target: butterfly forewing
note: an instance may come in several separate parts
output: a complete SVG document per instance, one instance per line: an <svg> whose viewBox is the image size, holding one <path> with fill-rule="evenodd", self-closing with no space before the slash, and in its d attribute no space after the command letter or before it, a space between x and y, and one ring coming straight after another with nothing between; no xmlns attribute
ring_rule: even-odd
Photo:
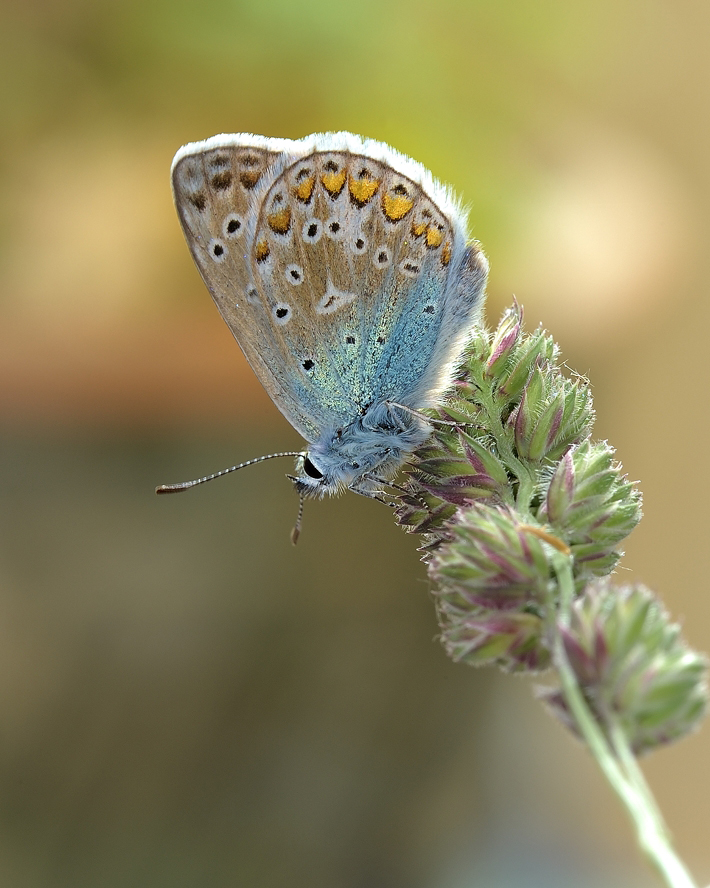
<svg viewBox="0 0 710 888"><path fill-rule="evenodd" d="M286 160L284 153L257 146L227 144L202 150L201 145L188 146L183 156L178 155L173 167L173 189L177 208L190 250L219 310L266 390L294 427L308 440L314 439L323 418L315 417L301 406L306 396L290 378L287 355L254 277L252 266L252 245L261 197Z"/></svg>

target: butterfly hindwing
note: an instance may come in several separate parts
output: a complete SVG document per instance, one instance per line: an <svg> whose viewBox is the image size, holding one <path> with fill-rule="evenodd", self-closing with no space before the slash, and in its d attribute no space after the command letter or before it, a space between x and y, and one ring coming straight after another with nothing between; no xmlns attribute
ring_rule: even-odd
<svg viewBox="0 0 710 888"><path fill-rule="evenodd" d="M273 182L264 199L256 229L253 250L254 272L269 311L280 313L280 333L294 372L314 380L321 405L337 421L350 421L377 400L406 398L428 367L450 308L452 273L460 263L465 241L460 219L449 220L426 193L421 184L393 167L387 160L348 151L315 151L287 167Z"/></svg>

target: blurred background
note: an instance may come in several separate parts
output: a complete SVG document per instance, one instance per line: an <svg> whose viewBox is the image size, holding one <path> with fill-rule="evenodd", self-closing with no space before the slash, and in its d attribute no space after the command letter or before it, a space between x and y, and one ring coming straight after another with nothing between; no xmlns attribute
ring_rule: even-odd
<svg viewBox="0 0 710 888"><path fill-rule="evenodd" d="M620 580L641 579L660 593L694 647L710 651L708 413L710 178L710 6L700 0L504 0L494 3L447 0L252 0L1 0L0 25L0 887L171 888L250 886L269 888L544 888L658 885L636 851L626 819L584 752L534 701L531 682L454 665L444 657L416 539L400 533L383 507L355 496L308 505L300 546L288 542L298 503L281 465L273 461L178 498L155 498L154 485L198 476L253 456L299 445L252 375L193 267L171 203L168 168L179 145L231 130L294 138L316 131L346 129L389 142L452 184L471 206L470 225L492 260L488 317L492 324L516 294L530 327L542 323L558 338L569 366L591 377L598 411L596 435L609 439L645 494L645 519L629 540ZM683 856L702 885L710 881L710 728L650 757L644 765Z"/></svg>

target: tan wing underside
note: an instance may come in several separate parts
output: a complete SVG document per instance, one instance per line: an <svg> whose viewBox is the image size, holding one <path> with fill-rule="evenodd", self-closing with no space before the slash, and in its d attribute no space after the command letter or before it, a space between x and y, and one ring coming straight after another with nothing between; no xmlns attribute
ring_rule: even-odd
<svg viewBox="0 0 710 888"><path fill-rule="evenodd" d="M280 342L273 336L271 319L265 316L253 277L250 256L261 197L284 162L284 155L261 148L235 145L217 148L183 157L173 171L173 190L180 220L192 255L217 307L265 389L293 426L309 441L318 434L314 423L303 411L293 407L288 387L289 365Z"/></svg>
<svg viewBox="0 0 710 888"><path fill-rule="evenodd" d="M382 162L343 152L317 152L298 159L246 147L230 147L188 156L179 162L173 175L176 200L189 246L218 307L265 388L291 423L310 441L331 424L350 422L389 386L386 396L397 399L396 378L388 379L387 355L392 359L394 330L402 330L402 308L427 310L406 335L421 331L423 344L430 324L437 323L454 245L452 226L418 185Z"/></svg>

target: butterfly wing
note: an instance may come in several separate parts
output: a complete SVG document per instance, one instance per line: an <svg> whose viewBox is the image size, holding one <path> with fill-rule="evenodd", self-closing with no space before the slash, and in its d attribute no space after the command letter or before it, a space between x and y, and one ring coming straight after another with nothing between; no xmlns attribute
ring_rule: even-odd
<svg viewBox="0 0 710 888"><path fill-rule="evenodd" d="M311 393L304 391L290 364L291 354L284 347L274 315L266 310L254 273L253 251L255 227L264 195L276 175L297 156L298 144L288 140L268 139L247 134L215 136L204 142L187 144L177 152L172 167L172 180L175 203L186 239L194 260L221 314L268 394L293 426L306 440L313 441L327 419L316 411Z"/></svg>
<svg viewBox="0 0 710 888"><path fill-rule="evenodd" d="M384 145L343 133L290 142L242 136L221 137L181 149L174 163L173 181L176 203L190 248L216 304L270 396L296 429L309 441L365 413L371 404L390 399L418 407L429 406L446 385L467 333L480 308L486 261L475 247L466 247L465 217L447 192L419 165Z"/></svg>
<svg viewBox="0 0 710 888"><path fill-rule="evenodd" d="M423 167L382 144L346 134L315 137L315 148L277 174L264 196L254 236L254 274L268 309L283 313L279 324L284 349L290 354L290 366L316 384L314 396L320 407L335 423L346 424L379 401L390 399L419 407L432 405L450 381L453 366L480 313L487 264L476 244L466 245L465 217L459 206Z"/></svg>

